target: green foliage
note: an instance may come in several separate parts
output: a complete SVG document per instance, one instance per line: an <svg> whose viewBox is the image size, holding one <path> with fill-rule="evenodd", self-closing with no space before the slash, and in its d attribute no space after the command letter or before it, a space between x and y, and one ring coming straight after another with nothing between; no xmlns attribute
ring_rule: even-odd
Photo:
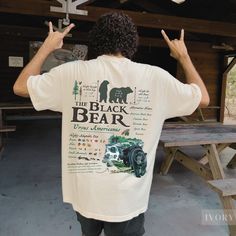
<svg viewBox="0 0 236 236"><path fill-rule="evenodd" d="M112 143L110 144L115 143L120 143L127 142L127 139L125 137L112 135L109 139L109 143Z"/></svg>
<svg viewBox="0 0 236 236"><path fill-rule="evenodd" d="M75 101L76 99L76 95L80 94L79 93L79 88L77 80L75 80L73 90L73 95L75 95Z"/></svg>
<svg viewBox="0 0 236 236"><path fill-rule="evenodd" d="M236 65L234 65L234 66L230 71L228 74L227 79L226 93L225 104L226 107L225 112L225 116L230 118L231 119L235 120L236 118ZM230 59L229 62L230 64Z"/></svg>
<svg viewBox="0 0 236 236"><path fill-rule="evenodd" d="M226 98L230 99L231 98L236 98L236 66L234 66L230 72L229 72L227 80L226 94Z"/></svg>
<svg viewBox="0 0 236 236"><path fill-rule="evenodd" d="M131 168L132 167L128 167L121 161L117 161L113 160L112 163L113 161L114 166L118 168L120 171L125 172L132 173L133 172Z"/></svg>
<svg viewBox="0 0 236 236"><path fill-rule="evenodd" d="M112 161L114 165L118 168L127 168L127 166L122 162L124 161L116 161L114 160Z"/></svg>
<svg viewBox="0 0 236 236"><path fill-rule="evenodd" d="M113 135L109 138L109 142L110 144L121 143L132 143L136 144L135 143L137 144L141 142L142 141L136 138L128 138L121 136L117 136Z"/></svg>

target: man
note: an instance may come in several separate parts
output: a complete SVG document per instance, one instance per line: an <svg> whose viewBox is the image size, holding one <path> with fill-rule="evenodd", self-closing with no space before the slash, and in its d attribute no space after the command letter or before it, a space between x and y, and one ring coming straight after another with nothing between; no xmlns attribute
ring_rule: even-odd
<svg viewBox="0 0 236 236"><path fill-rule="evenodd" d="M126 14L113 12L101 16L91 31L89 38L89 51L96 59L85 61L70 62L57 67L47 73L40 75L40 69L47 56L56 49L61 48L64 36L73 28L72 24L62 33L54 32L50 23L48 36L36 55L20 74L14 86L14 93L20 96L30 97L36 110L48 109L62 112L62 176L63 198L64 202L71 203L81 224L82 231L85 236L98 236L104 228L105 236L140 236L144 234L144 213L147 209L156 149L165 119L178 116L189 115L199 106L207 106L209 102L208 93L202 80L193 65L187 51L184 41L184 33L182 29L180 39L170 40L164 31L161 32L170 49L171 55L182 65L188 84L181 83L167 72L159 67L136 63L130 60L137 49L138 39L137 29L130 18Z"/></svg>

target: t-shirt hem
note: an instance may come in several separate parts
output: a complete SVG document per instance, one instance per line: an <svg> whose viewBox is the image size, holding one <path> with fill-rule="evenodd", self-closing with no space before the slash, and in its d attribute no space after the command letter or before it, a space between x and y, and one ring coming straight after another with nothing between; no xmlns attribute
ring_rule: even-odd
<svg viewBox="0 0 236 236"><path fill-rule="evenodd" d="M136 211L123 216L110 216L102 215L90 212L86 212L76 206L75 206L69 201L64 200L64 201L62 202L71 204L74 210L75 211L79 212L82 215L87 218L99 220L109 222L120 222L127 221L135 217L136 217L141 214L146 212L148 207L146 206Z"/></svg>

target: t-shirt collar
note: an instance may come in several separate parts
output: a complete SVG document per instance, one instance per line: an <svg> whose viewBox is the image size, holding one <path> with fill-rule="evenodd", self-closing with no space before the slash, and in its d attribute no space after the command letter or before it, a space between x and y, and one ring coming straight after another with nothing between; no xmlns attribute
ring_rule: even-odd
<svg viewBox="0 0 236 236"><path fill-rule="evenodd" d="M107 55L106 54L99 56L98 59L102 59L112 61L122 61L120 62L125 61L130 61L128 58L124 57L119 57L111 55Z"/></svg>

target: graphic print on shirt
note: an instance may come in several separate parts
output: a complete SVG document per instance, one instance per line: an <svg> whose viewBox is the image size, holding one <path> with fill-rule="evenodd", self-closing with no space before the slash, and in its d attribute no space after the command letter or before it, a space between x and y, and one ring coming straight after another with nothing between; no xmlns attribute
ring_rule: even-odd
<svg viewBox="0 0 236 236"><path fill-rule="evenodd" d="M126 138L122 136L111 136L108 144L106 144L105 154L103 160L103 162L107 164L108 167L116 166L117 170L112 172L127 172L131 173L134 172L135 176L139 177L143 176L146 172L147 161L146 158L146 153L142 150L143 146L143 141L138 139L132 138L134 139L128 138Z"/></svg>
<svg viewBox="0 0 236 236"><path fill-rule="evenodd" d="M73 132L70 133L69 139L68 162L68 173L108 173L112 174L119 173L129 173L137 177L143 176L146 172L147 160L142 137L147 129L149 119L152 114L152 108L148 106L150 102L148 90L126 87L112 87L108 80L98 81L95 83L85 84L80 81L75 80L73 85L72 92L74 104L72 108L71 123Z"/></svg>

